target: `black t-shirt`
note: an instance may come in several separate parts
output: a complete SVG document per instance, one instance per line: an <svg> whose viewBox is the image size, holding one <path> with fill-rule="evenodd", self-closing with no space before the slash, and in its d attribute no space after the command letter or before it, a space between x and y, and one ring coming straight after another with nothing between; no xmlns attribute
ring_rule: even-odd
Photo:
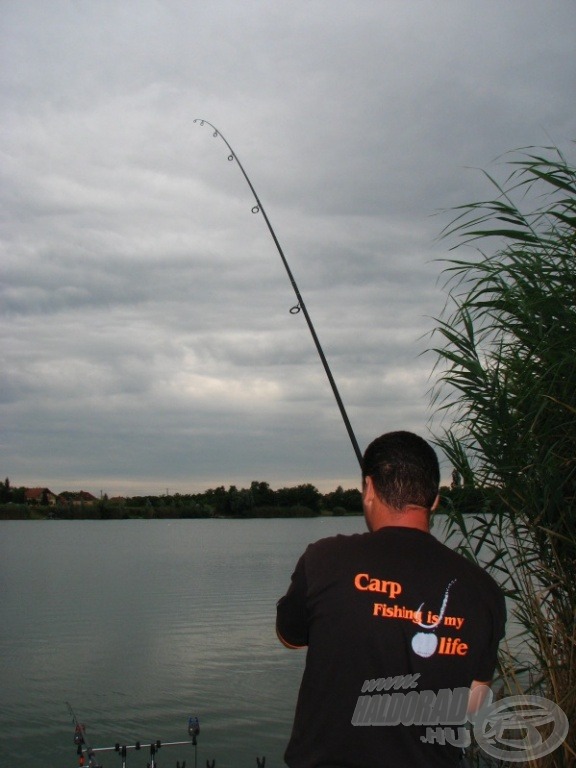
<svg viewBox="0 0 576 768"><path fill-rule="evenodd" d="M284 757L289 768L325 768L339 766L347 768L430 768L457 765L461 751L454 746L423 742L428 724L451 725L451 718L462 711L462 699L472 681L490 681L496 665L498 644L503 635L506 616L504 597L496 582L483 570L436 540L432 535L412 528L386 527L372 533L327 538L310 545L299 560L286 595L279 600L277 608L277 629L284 641L295 646L308 646L305 669L298 698L292 735Z"/></svg>

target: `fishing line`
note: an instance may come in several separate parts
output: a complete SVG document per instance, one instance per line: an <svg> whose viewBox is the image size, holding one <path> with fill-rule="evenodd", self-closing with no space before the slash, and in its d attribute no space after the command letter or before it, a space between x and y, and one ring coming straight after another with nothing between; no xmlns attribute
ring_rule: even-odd
<svg viewBox="0 0 576 768"><path fill-rule="evenodd" d="M257 203L252 208L252 214L262 214L280 256L297 299L297 304L290 309L291 314L303 313L331 387L359 464L362 468L362 455L335 381L305 304L277 237L263 206L255 189L237 155L221 132L209 121L198 118L193 121L201 126L208 125L213 129L213 137L222 139L230 152L227 159L231 162L236 161Z"/></svg>

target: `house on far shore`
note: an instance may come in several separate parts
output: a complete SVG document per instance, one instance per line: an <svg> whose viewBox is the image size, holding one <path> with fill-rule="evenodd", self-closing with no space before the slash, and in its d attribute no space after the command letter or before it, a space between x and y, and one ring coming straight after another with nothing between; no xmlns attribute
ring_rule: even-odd
<svg viewBox="0 0 576 768"><path fill-rule="evenodd" d="M84 491L75 492L65 491L58 495L58 503L67 504L74 506L91 506L97 503L98 499L88 492Z"/></svg>
<svg viewBox="0 0 576 768"><path fill-rule="evenodd" d="M30 504L37 504L53 506L57 503L58 497L47 488L24 488L24 495L25 503Z"/></svg>

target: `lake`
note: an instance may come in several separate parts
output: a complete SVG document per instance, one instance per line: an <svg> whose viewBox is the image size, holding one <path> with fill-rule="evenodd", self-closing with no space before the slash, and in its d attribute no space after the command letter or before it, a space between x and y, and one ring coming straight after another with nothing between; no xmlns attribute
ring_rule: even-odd
<svg viewBox="0 0 576 768"><path fill-rule="evenodd" d="M286 650L275 638L275 602L286 590L296 560L309 542L338 532L349 533L365 530L363 517L309 519L66 521L5 521L0 524L0 584L2 628L0 634L0 761L6 766L64 768L78 766L72 720L65 702L71 703L93 747L187 740L188 716L199 716L201 732L198 738L197 759L200 767L215 759L217 768L256 766L256 757L266 756L266 768L282 767L304 660L304 653ZM160 749L156 758L162 768L186 761L194 766L194 749L189 745ZM127 766L145 767L151 757L148 748L128 753ZM113 752L100 756L104 768L121 765L120 756Z"/></svg>
<svg viewBox="0 0 576 768"><path fill-rule="evenodd" d="M303 652L286 650L277 640L274 629L276 600L286 591L295 563L309 542L338 533L364 532L362 516L306 519L66 521L4 521L0 523L0 762L5 766L67 768L78 765L68 701L87 730L88 742L95 748L142 743L142 751L128 751L127 767L144 768L150 761L150 743L188 740L188 717L197 716L201 722L196 756L191 745L161 748L156 757L160 768L186 763L189 768L215 760L216 768L254 768L265 755L267 768L281 768L305 658ZM104 768L121 767L120 754L105 752L99 757ZM443 541L443 519L439 517L433 531Z"/></svg>

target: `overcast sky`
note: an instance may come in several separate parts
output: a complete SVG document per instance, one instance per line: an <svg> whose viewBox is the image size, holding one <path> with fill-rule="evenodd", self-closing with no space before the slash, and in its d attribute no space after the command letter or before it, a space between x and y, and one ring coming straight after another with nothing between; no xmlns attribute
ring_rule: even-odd
<svg viewBox="0 0 576 768"><path fill-rule="evenodd" d="M428 436L432 357L421 354L431 343L426 337L445 301L438 260L448 255L448 244L436 240L449 218L436 212L492 193L479 168L491 168L494 158L518 146L555 144L569 153L576 134L576 3L567 0L103 0L0 0L2 152L1 435L0 474L13 484L128 495L201 491L214 486L266 481L275 487L311 482L323 491L358 485L358 463L302 313L290 314L296 298L262 215L251 214L254 197L223 142L194 118L211 121L231 144L256 189L281 244L323 346L361 449L384 430L407 428Z"/></svg>

